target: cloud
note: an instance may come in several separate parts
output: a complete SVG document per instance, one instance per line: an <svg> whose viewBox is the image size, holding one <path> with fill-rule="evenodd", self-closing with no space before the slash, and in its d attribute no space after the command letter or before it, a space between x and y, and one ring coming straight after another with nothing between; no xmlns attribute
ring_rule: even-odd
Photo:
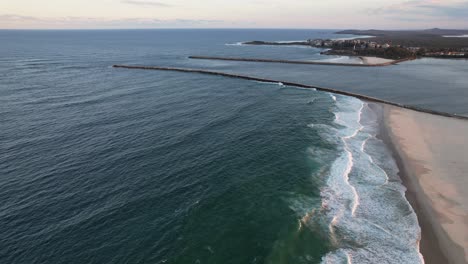
<svg viewBox="0 0 468 264"><path fill-rule="evenodd" d="M0 21L6 21L10 22L17 21L40 21L41 19L34 17L30 16L26 16L10 14L2 14L4 15L0 15Z"/></svg>
<svg viewBox="0 0 468 264"><path fill-rule="evenodd" d="M436 18L466 19L468 15L468 1L453 1L431 0L414 0L386 6L379 8L367 10L367 13L375 15L382 15L404 17L413 16L413 19Z"/></svg>
<svg viewBox="0 0 468 264"><path fill-rule="evenodd" d="M171 7L172 5L161 2L150 1L144 0L125 0L121 2L123 3L140 6L146 6L163 7Z"/></svg>
<svg viewBox="0 0 468 264"><path fill-rule="evenodd" d="M92 17L71 17L49 18L26 16L11 14L0 14L0 24L4 28L22 28L33 29L38 28L61 29L74 29L101 28L105 29L130 28L171 28L212 27L212 26L216 27L230 22L221 20L189 19L169 19L147 18L131 18L111 19Z"/></svg>

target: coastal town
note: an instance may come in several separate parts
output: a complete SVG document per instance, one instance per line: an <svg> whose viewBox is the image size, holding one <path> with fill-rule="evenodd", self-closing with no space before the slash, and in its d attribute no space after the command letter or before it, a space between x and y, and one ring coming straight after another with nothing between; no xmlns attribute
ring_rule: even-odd
<svg viewBox="0 0 468 264"><path fill-rule="evenodd" d="M468 58L468 36L468 30L448 30L435 28L426 30L400 31L370 30L348 30L337 32L335 34L351 35L358 36L354 38L322 39L311 39L303 41L283 42L250 41L242 44L255 45L296 45L307 46L324 49L321 53L327 55L360 56L370 56L394 60L411 59L423 57L449 58L452 59L464 59Z"/></svg>
<svg viewBox="0 0 468 264"><path fill-rule="evenodd" d="M310 46L320 48L329 48L321 54L333 55L371 56L383 57L391 59L399 59L411 57L431 57L464 58L468 58L468 47L464 48L437 48L415 47L408 47L401 45L384 42L382 43L373 40L357 39L310 39L306 41Z"/></svg>

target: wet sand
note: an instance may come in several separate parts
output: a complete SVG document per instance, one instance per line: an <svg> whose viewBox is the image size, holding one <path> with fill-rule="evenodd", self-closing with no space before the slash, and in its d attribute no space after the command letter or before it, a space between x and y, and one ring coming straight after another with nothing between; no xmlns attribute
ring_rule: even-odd
<svg viewBox="0 0 468 264"><path fill-rule="evenodd" d="M422 229L421 250L426 263L468 263L468 121L418 112L393 106L385 105L383 114L387 139L394 149L401 170L400 175L407 189L407 197L417 214L420 225Z"/></svg>

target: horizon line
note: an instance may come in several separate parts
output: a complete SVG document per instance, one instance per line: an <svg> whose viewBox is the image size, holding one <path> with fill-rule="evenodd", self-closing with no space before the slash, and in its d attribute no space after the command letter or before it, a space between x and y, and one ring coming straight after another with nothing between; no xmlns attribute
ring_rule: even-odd
<svg viewBox="0 0 468 264"><path fill-rule="evenodd" d="M321 28L283 27L258 27L260 28L242 27L237 28L235 27L194 27L172 27L150 28L102 28L96 27L98 28L0 28L0 31L90 31L97 30L95 31L110 30L173 30L236 30L383 30L387 31L391 30L400 31L423 30L437 29L444 30L468 30L468 28L441 28L437 27L421 28L409 28L405 29L389 28L351 28L353 27L345 28Z"/></svg>

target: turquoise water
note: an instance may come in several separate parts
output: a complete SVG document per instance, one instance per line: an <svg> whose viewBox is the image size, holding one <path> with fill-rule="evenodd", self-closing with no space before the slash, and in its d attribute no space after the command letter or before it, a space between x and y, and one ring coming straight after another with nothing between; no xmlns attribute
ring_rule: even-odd
<svg viewBox="0 0 468 264"><path fill-rule="evenodd" d="M379 111L356 99L286 86L212 76L150 71L134 71L110 68L115 63L146 64L190 67L200 62L186 61L185 54L195 52L234 55L243 51L224 44L257 38L268 40L295 40L307 35L333 37L330 31L209 31L202 31L205 38L197 38L198 31L6 31L0 32L4 47L0 52L0 117L1 121L0 191L0 263L396 263L421 263L418 247L420 231L415 214L404 197L404 189L397 175L398 170L387 148L377 137ZM262 49L255 47L248 54L260 56L321 59L320 55L307 49ZM221 63L219 69L233 70Z"/></svg>

